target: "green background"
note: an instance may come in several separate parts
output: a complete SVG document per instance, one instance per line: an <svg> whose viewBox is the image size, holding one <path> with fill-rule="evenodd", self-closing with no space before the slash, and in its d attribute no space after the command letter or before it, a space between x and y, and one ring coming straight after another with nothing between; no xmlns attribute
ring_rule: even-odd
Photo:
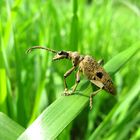
<svg viewBox="0 0 140 140"><path fill-rule="evenodd" d="M43 139L74 140L101 140L118 140L131 139L133 140L140 139L140 52L140 4L139 0L61 0L34 0L30 1L26 0L1 0L0 3L0 113L0 140L29 139ZM92 91L91 85L87 82L85 77L81 76L81 83L77 91L78 94L84 94L84 96L76 95L68 97L61 96L64 90L63 81L63 76L66 71L71 68L72 64L69 60L65 60L52 62L53 54L42 50L33 51L32 53L26 54L26 49L36 45L46 46L55 50L77 51L84 55L90 55L97 60L103 59L105 63L104 68L110 73L116 87L117 95L113 96L103 91L93 99L93 108L90 112L89 105L89 100L87 97ZM75 81L75 71L67 80L70 89Z"/></svg>

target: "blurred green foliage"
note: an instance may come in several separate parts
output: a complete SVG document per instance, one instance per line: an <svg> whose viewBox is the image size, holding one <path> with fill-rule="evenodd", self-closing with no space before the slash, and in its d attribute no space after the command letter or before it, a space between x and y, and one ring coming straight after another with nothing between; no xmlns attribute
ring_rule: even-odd
<svg viewBox="0 0 140 140"><path fill-rule="evenodd" d="M42 1L34 0L30 1L24 0L1 0L0 3L0 83L3 90L0 90L0 111L6 114L25 128L37 118L41 112L55 100L60 97L63 92L63 74L71 67L71 63L65 60L52 63L53 54L42 51L35 51L29 54L25 53L28 48L37 45L47 46L48 47L57 50L67 50L78 51L83 54L89 54L98 60L102 58L106 62L119 53L140 40L140 4L139 0L132 1L106 0L40 0ZM139 83L140 75L140 52L137 52L122 69L121 69L114 75L112 77L117 89L117 96L114 98L108 94L99 94L94 99L93 111L89 111L88 105L73 122L61 133L58 139L94 139L92 138L101 139L136 139L140 138L140 114L139 110L140 106L140 97L138 93L140 93ZM67 79L70 88L74 83L74 74ZM113 113L112 124L105 115ZM131 102L129 99L133 94L136 95ZM118 112L114 111L119 107ZM102 129L104 123L106 127Z"/></svg>

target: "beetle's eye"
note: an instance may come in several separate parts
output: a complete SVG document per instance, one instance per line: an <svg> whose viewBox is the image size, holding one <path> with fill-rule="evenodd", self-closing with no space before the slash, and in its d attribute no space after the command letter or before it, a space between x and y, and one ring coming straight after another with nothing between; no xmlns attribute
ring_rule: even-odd
<svg viewBox="0 0 140 140"><path fill-rule="evenodd" d="M98 72L96 73L97 77L101 79L103 77L103 73L102 72Z"/></svg>
<svg viewBox="0 0 140 140"><path fill-rule="evenodd" d="M58 51L58 55L62 55L63 53L63 51L60 51L59 53Z"/></svg>

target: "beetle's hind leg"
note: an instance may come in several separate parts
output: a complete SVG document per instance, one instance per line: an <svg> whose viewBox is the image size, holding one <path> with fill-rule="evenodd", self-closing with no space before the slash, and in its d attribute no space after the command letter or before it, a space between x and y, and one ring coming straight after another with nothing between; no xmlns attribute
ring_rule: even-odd
<svg viewBox="0 0 140 140"><path fill-rule="evenodd" d="M90 103L89 101L90 110L92 110L93 101L93 97L99 92L102 90L101 88L99 89L94 92L90 94Z"/></svg>

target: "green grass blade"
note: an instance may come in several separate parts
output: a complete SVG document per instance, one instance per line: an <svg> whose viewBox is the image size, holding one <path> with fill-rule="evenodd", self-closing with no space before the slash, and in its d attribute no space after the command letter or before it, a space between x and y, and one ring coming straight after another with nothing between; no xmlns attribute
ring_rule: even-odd
<svg viewBox="0 0 140 140"><path fill-rule="evenodd" d="M73 51L77 50L78 46L78 39L79 30L79 26L78 22L79 24L77 12L78 10L78 1L77 0L73 0L73 14L71 26L70 42L70 47L72 51Z"/></svg>
<svg viewBox="0 0 140 140"><path fill-rule="evenodd" d="M39 86L35 100L34 107L32 113L31 120L30 118L29 124L33 122L33 121L36 117L38 114L39 101L40 101L41 94L45 84L45 81L42 81Z"/></svg>
<svg viewBox="0 0 140 140"><path fill-rule="evenodd" d="M67 97L61 97L58 99L43 112L33 123L19 138L19 140L21 140L25 139L29 140L37 138L42 140L49 139L47 140L55 139L70 122L77 116L86 105L88 102L88 98L86 98L83 96L71 96ZM119 54L110 60L105 66L105 68L109 71L111 68L113 73L115 72L122 66L134 55L137 50L133 51L132 47L124 51ZM87 87L87 84L83 91L83 87L80 88L80 90L86 97L92 91L90 86ZM137 46L138 44L134 45ZM116 63L118 62L119 60L119 63ZM81 85L83 85L82 82ZM113 70L112 68L113 65Z"/></svg>
<svg viewBox="0 0 140 140"><path fill-rule="evenodd" d="M19 135L24 131L24 128L12 120L4 114L0 112L0 139L3 140L16 140Z"/></svg>
<svg viewBox="0 0 140 140"><path fill-rule="evenodd" d="M4 66L4 62L2 54L2 48L0 48L0 61L1 59L0 68L0 110L4 110L2 111L6 112L6 104L5 103L7 95L7 85L6 87L7 80L6 82L7 78L6 80L7 75L6 74L6 70Z"/></svg>
<svg viewBox="0 0 140 140"><path fill-rule="evenodd" d="M138 16L140 17L140 12L139 7L135 4L128 1L118 1L121 3L126 6L131 10Z"/></svg>
<svg viewBox="0 0 140 140"><path fill-rule="evenodd" d="M7 95L6 84L6 74L5 69L0 69L0 104L2 104L5 100Z"/></svg>
<svg viewBox="0 0 140 140"><path fill-rule="evenodd" d="M136 43L124 51L120 53L114 57L105 65L105 69L110 73L112 74L117 72L130 58L131 60L131 58L136 52L140 50L140 42L138 42Z"/></svg>
<svg viewBox="0 0 140 140"><path fill-rule="evenodd" d="M140 139L140 128L138 128L138 129L130 140L135 140Z"/></svg>
<svg viewBox="0 0 140 140"><path fill-rule="evenodd" d="M58 99L45 110L34 122L26 131L26 132L22 134L19 138L19 140L25 139L29 140L30 139L34 139L36 138L42 140L49 139L47 140L55 139L70 122L78 115L88 102L88 98L86 97L91 91L92 90L90 86L87 87L88 83L87 84L86 82L85 87L82 86L80 90L83 90L84 94L85 96L76 95L74 96L65 97L63 96ZM83 88L85 89L84 91L83 89Z"/></svg>

